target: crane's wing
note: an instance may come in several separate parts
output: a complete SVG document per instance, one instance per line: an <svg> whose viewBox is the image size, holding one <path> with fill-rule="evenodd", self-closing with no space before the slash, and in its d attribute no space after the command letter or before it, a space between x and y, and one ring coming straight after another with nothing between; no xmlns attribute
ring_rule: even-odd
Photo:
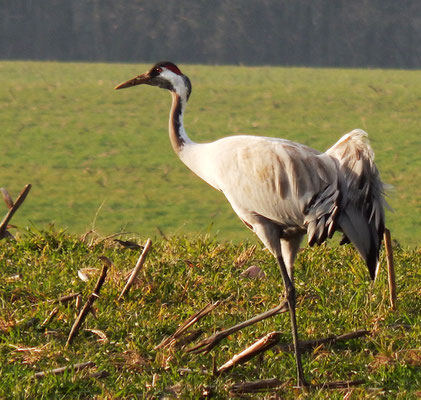
<svg viewBox="0 0 421 400"><path fill-rule="evenodd" d="M310 244L319 243L334 234L339 195L337 164L333 158L301 144L281 139L244 136L223 139L213 144L218 150L215 161L211 164L219 166L214 175L218 177L216 186L224 193L236 212L247 224L253 226L253 217L263 217L281 226L284 231L295 228L307 231Z"/></svg>
<svg viewBox="0 0 421 400"><path fill-rule="evenodd" d="M379 252L385 225L384 206L388 206L384 199L385 186L381 181L377 168L374 162L374 154L368 140L367 132L357 129L344 136L325 153L339 162L341 197L340 213L338 223L341 229L358 250L366 262L372 279L376 276L378 264Z"/></svg>

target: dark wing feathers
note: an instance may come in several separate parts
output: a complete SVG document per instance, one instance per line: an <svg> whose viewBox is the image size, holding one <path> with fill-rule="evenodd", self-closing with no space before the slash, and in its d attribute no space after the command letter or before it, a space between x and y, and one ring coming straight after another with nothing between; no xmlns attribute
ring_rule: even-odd
<svg viewBox="0 0 421 400"><path fill-rule="evenodd" d="M346 238L354 244L366 262L372 279L376 277L381 242L385 226L384 206L387 205L384 199L384 184L380 181L380 176L374 161L374 154L368 141L366 132L359 130L354 130L340 139L337 143L325 153L338 160L340 169L341 205L340 214L338 222Z"/></svg>

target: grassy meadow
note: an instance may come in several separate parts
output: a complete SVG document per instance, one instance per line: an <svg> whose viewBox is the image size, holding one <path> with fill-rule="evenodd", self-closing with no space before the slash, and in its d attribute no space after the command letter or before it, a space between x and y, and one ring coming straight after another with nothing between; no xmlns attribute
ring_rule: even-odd
<svg viewBox="0 0 421 400"><path fill-rule="evenodd" d="M171 100L169 94L152 87L140 87L117 92L112 89L118 83L146 70L150 65L94 64L42 62L2 62L0 66L0 130L2 137L0 152L0 186L6 187L14 198L26 183L33 183L33 188L28 198L11 222L21 227L31 225L41 228L52 222L72 233L81 234L94 227L102 236L123 231L152 236L158 235L158 227L166 234L192 234L209 232L220 240L254 240L252 235L235 216L224 197L194 176L173 154L167 135L167 120ZM404 245L418 245L421 232L421 142L420 130L421 88L421 71L366 70L257 67L224 67L181 65L182 70L192 79L193 91L185 119L186 129L194 141L208 141L232 134L251 134L281 137L301 142L321 150L328 148L343 134L357 127L364 129L369 133L383 180L393 186L389 201L395 212L387 214L387 223L394 238Z"/></svg>
<svg viewBox="0 0 421 400"><path fill-rule="evenodd" d="M274 349L226 374L215 375L212 370L267 333L279 329L284 343L291 340L288 314L279 315L231 336L208 354L188 355L180 345L158 350L154 347L174 331L184 320L210 302L223 302L197 325L203 337L276 306L282 293L280 274L273 259L239 221L222 195L195 177L174 155L166 133L171 99L167 92L146 86L114 92L114 85L148 69L149 65L1 61L0 66L0 184L15 198L27 182L34 186L12 221L17 241L0 241L0 398L44 399L177 398L228 398L232 383L277 377L286 385L273 393L252 395L248 398L354 399L361 398L415 399L421 395L420 245L421 223L421 138L420 133L421 71L247 67L179 65L194 85L185 119L186 128L193 141L210 141L233 133L285 137L324 151L354 127L368 131L383 180L394 187L387 200L396 212L387 214L387 224L394 238L399 310L391 312L388 301L387 275L384 266L374 286L369 281L366 269L352 246L325 245L299 252L296 271L299 335L303 340L367 329L369 336L331 345L321 345L303 355L305 374L311 382L363 379L366 383L356 388L334 391L321 389L299 392L294 390L295 368L294 355ZM100 256L107 256L113 263L94 308L95 317L89 314L73 344L64 347L76 313L75 301L57 305L52 302L64 294L79 293L87 300L101 268ZM151 236L154 242L137 282L124 301L116 301L127 275L139 256L139 250L127 249L113 239L117 237L143 243ZM34 379L35 372L93 360L95 369ZM261 267L267 275L259 280L240 276L252 264Z"/></svg>
<svg viewBox="0 0 421 400"><path fill-rule="evenodd" d="M303 357L305 375L310 382L319 384L330 381L364 380L364 385L342 390L315 389L295 391L295 364L293 354L273 348L262 355L223 374L215 375L212 371L262 336L275 330L281 331L281 343L289 343L291 339L288 314L278 315L230 336L208 354L191 354L184 351L192 345L155 349L156 345L173 333L182 322L210 302L223 301L215 310L190 328L188 333L199 328L204 331L200 339L276 306L283 290L279 271L268 252L247 242L221 244L209 235L193 239L180 236L154 241L136 284L122 302L116 299L124 286L126 273L133 267L140 251L125 248L111 239L105 240L89 234L85 239L56 230L38 231L33 229L20 232L16 242L5 240L0 245L0 399L224 399L231 398L266 399L417 399L421 394L421 380L420 249L395 247L395 259L397 266L398 310L390 311L385 261L382 256L382 267L375 285L370 284L365 266L349 244L336 249L325 246L305 250L298 255L296 277L299 335L302 340L338 335L361 329L370 330L369 336L335 344L321 345L305 353ZM94 307L95 317L89 314L71 345L66 348L65 344L76 314L75 300L61 305L52 302L65 294L80 293L84 302L92 291L102 266L99 256L106 256L113 262ZM286 384L275 391L243 396L230 394L232 384L275 377ZM36 379L34 373L89 361L96 363L94 368ZM241 273L251 265L259 266L267 274L263 279L242 278ZM80 279L79 271L91 278L87 282ZM129 237L143 244L146 238Z"/></svg>

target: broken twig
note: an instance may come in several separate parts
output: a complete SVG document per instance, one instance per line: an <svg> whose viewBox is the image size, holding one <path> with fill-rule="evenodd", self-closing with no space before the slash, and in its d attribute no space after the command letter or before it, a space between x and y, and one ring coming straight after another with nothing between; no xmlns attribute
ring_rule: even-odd
<svg viewBox="0 0 421 400"><path fill-rule="evenodd" d="M327 382L319 384L313 384L309 385L309 388L314 389L347 389L351 387L361 385L365 383L365 380L359 379L361 380L345 381Z"/></svg>
<svg viewBox="0 0 421 400"><path fill-rule="evenodd" d="M2 194L4 200L8 208L8 209L12 208L14 204L12 199L10 195L6 189L4 188L0 188L0 190Z"/></svg>
<svg viewBox="0 0 421 400"><path fill-rule="evenodd" d="M119 300L121 300L128 292L135 281L136 278L138 274L146 259L146 257L151 247L152 243L150 239L148 239L143 249L143 251L138 260L129 278L118 299Z"/></svg>
<svg viewBox="0 0 421 400"><path fill-rule="evenodd" d="M235 355L217 370L218 373L226 372L235 366L246 362L256 356L279 344L281 333L277 331L268 334L258 340L250 346L241 352ZM359 330L357 331L337 336L330 336L330 337L312 340L302 341L299 344L301 351L307 351L321 345L321 344L334 343L364 336L371 332L364 330ZM289 343L290 344L282 344L277 347L277 352L281 351L288 352L294 350L293 344Z"/></svg>
<svg viewBox="0 0 421 400"><path fill-rule="evenodd" d="M59 310L58 307L55 307L50 313L46 319L43 322L43 323L39 326L44 327L50 323L57 314Z"/></svg>
<svg viewBox="0 0 421 400"><path fill-rule="evenodd" d="M75 305L76 311L76 315L78 315L80 313L82 305L82 296L80 293L76 298Z"/></svg>
<svg viewBox="0 0 421 400"><path fill-rule="evenodd" d="M34 374L34 378L41 379L50 374L56 375L61 374L69 370L79 371L80 370L93 367L96 365L94 362L90 361L86 362L58 368L54 369L51 370L38 372Z"/></svg>
<svg viewBox="0 0 421 400"><path fill-rule="evenodd" d="M277 331L268 334L261 338L250 346L238 354L233 356L230 360L217 369L217 373L225 372L229 370L238 364L244 363L250 359L279 343L281 333Z"/></svg>
<svg viewBox="0 0 421 400"><path fill-rule="evenodd" d="M67 303L81 295L78 293L73 293L75 294L66 295L59 298L55 300L53 300L52 304L62 303L63 304Z"/></svg>
<svg viewBox="0 0 421 400"><path fill-rule="evenodd" d="M102 286L105 280L108 268L108 263L104 262L103 268L102 269L101 274L92 293L88 298L86 302L80 312L73 325L70 332L66 344L66 348L70 344L79 331L80 327L87 315L96 299L99 297L99 293Z"/></svg>
<svg viewBox="0 0 421 400"><path fill-rule="evenodd" d="M335 343L347 340L361 337L370 334L370 331L366 330L359 330L337 336L333 335L325 338L316 339L312 340L300 341L299 343L301 351L307 351L319 346L322 344ZM276 350L278 351L289 352L294 350L294 347L292 343L287 344L280 344Z"/></svg>
<svg viewBox="0 0 421 400"><path fill-rule="evenodd" d="M288 311L288 302L285 300L283 300L280 305L274 308L252 318L248 320L225 330L218 332L211 336L205 339L200 342L195 346L188 349L187 352L198 353L203 352L207 353L213 348L220 343L223 339L232 334L244 328L254 324L272 316Z"/></svg>
<svg viewBox="0 0 421 400"><path fill-rule="evenodd" d="M118 243L122 246L129 249L134 249L139 250L143 248L140 245L135 242L131 241L126 241L118 239L114 239L114 242Z"/></svg>
<svg viewBox="0 0 421 400"><path fill-rule="evenodd" d="M110 374L109 372L105 370L101 370L90 374L85 377L87 378L91 378L100 379L108 377Z"/></svg>
<svg viewBox="0 0 421 400"><path fill-rule="evenodd" d="M388 277L390 297L391 309L394 310L396 309L396 302L397 298L396 289L396 282L394 266L393 251L391 240L391 235L389 229L385 229L384 234L384 241L387 261L388 271Z"/></svg>
<svg viewBox="0 0 421 400"><path fill-rule="evenodd" d="M270 379L260 380L259 381L238 383L231 386L230 390L230 394L234 395L238 394L258 392L273 389L278 389L285 385L285 383L275 378Z"/></svg>
<svg viewBox="0 0 421 400"><path fill-rule="evenodd" d="M238 383L231 386L230 390L230 394L233 395L248 393L258 393L263 391L278 390L283 388L290 382L288 381L282 382L275 378L272 379L260 380L259 381L251 382ZM327 382L320 384L311 384L304 387L307 389L347 389L351 387L361 385L366 382L363 380L356 380L352 381L345 381Z"/></svg>
<svg viewBox="0 0 421 400"><path fill-rule="evenodd" d="M0 224L0 238L5 237L8 224L10 220L21 205L25 199L29 192L32 186L31 184L27 184L24 188L14 203L13 202L10 197L10 195L5 197L5 191L8 194L6 190L2 190L3 196L7 205L10 209Z"/></svg>
<svg viewBox="0 0 421 400"><path fill-rule="evenodd" d="M202 335L204 331L201 329L197 329L187 333L187 332L180 337L176 339L175 346L177 348L182 348L187 345L193 342L197 339Z"/></svg>
<svg viewBox="0 0 421 400"><path fill-rule="evenodd" d="M191 326L209 313L217 307L222 301L218 301L214 303L209 303L203 308L199 311L190 317L170 336L165 339L159 344L155 346L154 350L167 347L172 343L173 343Z"/></svg>

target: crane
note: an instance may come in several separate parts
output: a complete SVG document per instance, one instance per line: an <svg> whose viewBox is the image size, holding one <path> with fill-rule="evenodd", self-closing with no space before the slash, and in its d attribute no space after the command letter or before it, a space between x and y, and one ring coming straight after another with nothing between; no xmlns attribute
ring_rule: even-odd
<svg viewBox="0 0 421 400"><path fill-rule="evenodd" d="M169 137L173 150L188 168L210 185L224 194L235 212L245 225L253 231L277 260L285 288L285 294L288 305L297 370L297 387L307 386L303 371L296 318L296 300L294 282L294 262L303 238L307 233L309 245L320 244L339 230L344 234L342 242L352 242L366 263L371 279L375 279L378 270L380 246L385 225L384 206L384 185L381 181L378 170L374 162L374 155L365 131L357 129L345 135L324 153L292 141L278 138L242 135L230 136L208 143L195 143L188 136L184 128L183 117L192 89L190 79L172 62L164 61L156 64L148 71L116 86L115 90L145 84L169 90L172 96L172 104L169 117Z"/></svg>

